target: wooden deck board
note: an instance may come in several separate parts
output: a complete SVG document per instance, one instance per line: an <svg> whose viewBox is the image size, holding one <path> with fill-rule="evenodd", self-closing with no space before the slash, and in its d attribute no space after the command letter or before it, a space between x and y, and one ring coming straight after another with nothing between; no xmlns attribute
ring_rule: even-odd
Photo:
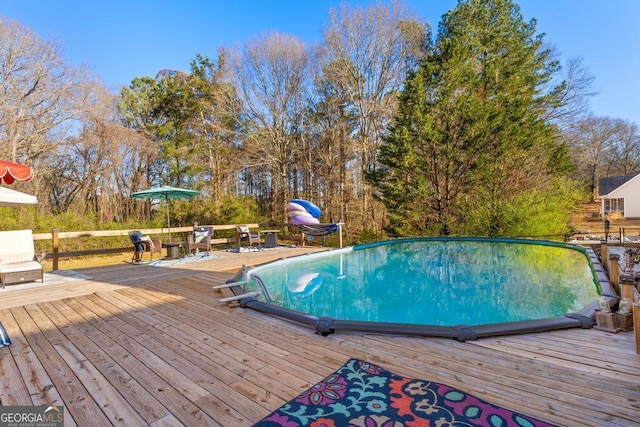
<svg viewBox="0 0 640 427"><path fill-rule="evenodd" d="M250 310L230 307L219 302L222 294L211 287L232 278L243 266L314 250L306 248L297 251L238 254L221 254L219 258L177 268L159 268L126 264L80 270L93 279L48 286L46 290L17 290L0 295L0 319L14 343L0 350L0 405L64 404L66 425L107 425L194 426L198 425L249 426L342 365L350 357L363 358L400 374L449 384L496 404L563 426L637 426L640 409L640 355L636 354L632 332L613 334L595 330L571 330L493 338L464 343L446 339L379 335L359 333L341 333L322 337L306 327Z"/></svg>
<svg viewBox="0 0 640 427"><path fill-rule="evenodd" d="M124 334L143 349L145 353L141 355L149 367L158 366L153 370L163 370L166 381L174 386L181 384L180 391L182 395L196 401L205 397L210 393L221 396L228 395L235 398L232 387L228 384L218 380L200 366L202 357L195 362L175 351L173 342L161 342L146 334L140 334L138 329L117 319L111 318L108 322L116 328L115 333ZM236 399L227 406L227 413L237 412L237 417L241 417L243 413L259 411L254 400L246 399ZM99 310L95 304L89 304L90 297L80 297L81 302L93 311L101 314L104 320L112 315L108 312ZM167 372L173 373L168 377ZM242 378L235 378L236 382ZM154 363L149 363L150 358Z"/></svg>
<svg viewBox="0 0 640 427"><path fill-rule="evenodd" d="M46 328L44 333L57 351L100 407L113 425L128 426L138 426L146 425L141 417L112 385L107 377L103 376L93 363L87 359L80 349L70 342L54 323L54 319L60 322L62 316L45 303L30 311L33 320ZM47 313L43 312L48 308ZM62 324L67 323L62 320Z"/></svg>
<svg viewBox="0 0 640 427"><path fill-rule="evenodd" d="M23 395L23 392L29 394L31 402L21 400L15 404L22 405L62 405L63 401L48 375L42 364L33 351L22 332L12 313L8 310L3 310L0 315L8 334L12 338L11 351L11 355L20 373L21 380L18 382L6 384L6 388L12 389L15 394ZM24 390L16 391L20 386L24 386ZM3 398L2 404L5 405Z"/></svg>
<svg viewBox="0 0 640 427"><path fill-rule="evenodd" d="M90 392L85 388L80 380L49 340L46 334L49 324L38 325L37 321L39 317L34 312L39 308L35 305L29 305L22 308L12 310L15 320L20 326L31 349L46 371L47 375L60 394L65 407L79 425L89 425L93 423L106 425L109 420L96 401L91 396ZM33 383L39 378L32 378ZM36 317L32 318L33 313Z"/></svg>
<svg viewBox="0 0 640 427"><path fill-rule="evenodd" d="M30 349L13 318L9 311L0 312L0 318L4 319L5 328L9 336L13 337L13 343L11 347L5 347L0 349L0 401L5 405L32 405L33 403L30 394L34 391L29 389L28 384L24 380L19 366L23 367L28 364L31 357ZM34 369L39 369L43 372L42 366L38 366L37 358L34 362ZM15 357L12 357L12 351Z"/></svg>
<svg viewBox="0 0 640 427"><path fill-rule="evenodd" d="M161 404L124 369L113 359L107 350L96 344L81 330L75 326L74 322L80 321L73 310L61 301L57 301L53 303L42 303L43 310L57 325L60 330L64 333L68 340L82 351L87 363L91 363L101 374L104 378L108 379L115 393L119 394L130 406L136 410L137 417L131 418L125 417L126 413L117 414L129 425L136 425L138 416L148 424L165 416L168 412Z"/></svg>
<svg viewBox="0 0 640 427"><path fill-rule="evenodd" d="M209 423L216 426L215 420L200 410L194 401L207 395L207 391L183 375L168 363L159 358L143 346L138 344L134 340L118 331L105 320L100 318L81 303L78 298L65 300L69 306L83 317L88 333L96 336L99 331L100 343L129 374L134 376L143 386L171 412L186 425L196 425L204 423Z"/></svg>
<svg viewBox="0 0 640 427"><path fill-rule="evenodd" d="M269 335L264 339L258 335L257 327L254 322L245 328L239 326L221 329L219 335L225 337L225 345L229 352L240 355L251 354L264 360L271 360L274 356L284 364L280 367L291 372L295 372L299 364L295 362L296 354L291 352L291 348L285 348L281 346L280 339L276 334ZM228 326L235 326L230 324L225 314L218 315L212 310L205 314L198 313L197 303L192 305L188 309L178 301L175 308L168 305L156 305L170 317L184 320L184 322L198 325L203 333L221 324ZM317 353L309 352L305 367L301 375L308 376L311 366L317 358ZM326 365L318 364L315 368L320 380L324 377L323 373ZM137 299L143 298L140 290L128 290L122 293L131 293Z"/></svg>
<svg viewBox="0 0 640 427"><path fill-rule="evenodd" d="M451 377L439 381L465 389L470 386L478 387L480 385L487 390L483 397L488 400L498 400L523 408L532 405L524 412L533 413L542 398L552 403L554 411L570 414L571 408L577 404L583 404L586 412L590 412L592 416L597 417L601 408L615 410L620 397L612 394L609 401L600 397L600 393L590 395L585 387L569 383L565 378L557 378L557 375L549 375L549 367L533 363L524 364L521 359L508 360L505 356L496 361L494 352L481 353L471 342L462 347L451 341L434 342L430 347L429 360L423 355L414 358L419 361L417 365L419 367L425 364L450 366L449 363L454 362L454 366L449 369ZM520 390L519 396L514 400L512 394L499 389L491 390L491 383L498 383ZM390 349L395 353L402 351L409 355L414 352L409 343L401 349ZM598 399L600 407L595 410L589 407L588 402ZM630 417L635 410L625 408ZM520 398L523 402L517 403Z"/></svg>

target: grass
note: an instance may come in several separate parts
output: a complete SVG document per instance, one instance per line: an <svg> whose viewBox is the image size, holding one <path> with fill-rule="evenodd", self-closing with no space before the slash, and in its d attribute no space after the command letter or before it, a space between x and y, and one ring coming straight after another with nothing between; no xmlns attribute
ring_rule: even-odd
<svg viewBox="0 0 640 427"><path fill-rule="evenodd" d="M131 262L133 253L133 249L120 253L105 255L88 256L68 258L60 258L58 266L59 270L73 270L83 268L117 265L126 262ZM42 263L45 272L49 272L53 270L52 259L45 259ZM231 243L229 244L219 244L214 246L213 250L223 250L236 246ZM160 257L166 256L166 251L164 248ZM280 243L295 243L284 240L280 240ZM145 254L144 259L147 260L149 255ZM157 254L153 259L158 259Z"/></svg>
<svg viewBox="0 0 640 427"><path fill-rule="evenodd" d="M571 223L576 230L588 232L587 234L593 234L600 235L604 234L604 221L600 214L600 202L592 202L585 204L581 210L572 216ZM634 234L640 231L640 219L625 219L620 215L614 215L609 217L610 223L610 234L618 234L620 227L628 228L632 228Z"/></svg>
<svg viewBox="0 0 640 427"><path fill-rule="evenodd" d="M113 265L120 264L124 262L130 262L132 257L132 250L120 253L107 255L67 258L61 259L59 263L59 269L65 270ZM600 206L600 202L593 202L585 204L581 210L572 216L571 223L577 231L586 231L590 234L599 235L604 235L604 223L599 212ZM625 219L615 216L610 218L610 234L618 234L620 227L624 227L633 228L633 234L640 233L640 219ZM52 271L52 260L48 259L43 262L44 271ZM233 245L218 246L215 249L224 249Z"/></svg>
<svg viewBox="0 0 640 427"><path fill-rule="evenodd" d="M128 251L120 254L116 254L96 256L65 258L60 259L58 266L59 270L72 270L82 268L96 267L120 264L124 262L130 262L132 258L132 251ZM50 272L53 268L52 259L47 259L42 262L43 267L45 272Z"/></svg>

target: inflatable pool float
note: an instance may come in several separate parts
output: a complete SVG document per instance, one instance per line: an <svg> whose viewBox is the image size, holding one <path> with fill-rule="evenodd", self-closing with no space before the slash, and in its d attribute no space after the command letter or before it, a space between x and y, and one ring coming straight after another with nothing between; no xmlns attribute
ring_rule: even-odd
<svg viewBox="0 0 640 427"><path fill-rule="evenodd" d="M293 199L287 205L287 214L293 225L316 225L321 222L317 218L321 215L321 211L318 206L308 201L300 199Z"/></svg>

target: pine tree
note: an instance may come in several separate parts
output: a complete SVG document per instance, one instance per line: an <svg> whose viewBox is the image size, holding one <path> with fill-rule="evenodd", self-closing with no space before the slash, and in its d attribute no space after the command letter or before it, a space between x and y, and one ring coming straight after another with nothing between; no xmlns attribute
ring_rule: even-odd
<svg viewBox="0 0 640 427"><path fill-rule="evenodd" d="M419 70L407 79L401 98L401 105L389 135L380 151L381 169L369 177L389 211L389 232L395 235L471 234L493 236L540 232L540 227L523 226L535 223L535 213L543 214L548 225L546 233L562 232L563 216L576 200L579 193L565 177L570 164L565 147L559 142L557 128L543 120L547 106L557 104L553 89L546 94L540 91L559 69L559 65L550 59L549 51L544 49L542 35L535 36L535 21L524 22L517 5L509 0L465 0L443 17L433 49L423 61ZM539 206L548 202L555 207L553 219Z"/></svg>

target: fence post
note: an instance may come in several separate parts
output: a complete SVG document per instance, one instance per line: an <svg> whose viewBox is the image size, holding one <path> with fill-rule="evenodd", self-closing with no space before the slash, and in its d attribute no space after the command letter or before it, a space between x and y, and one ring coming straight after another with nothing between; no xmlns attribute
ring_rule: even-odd
<svg viewBox="0 0 640 427"><path fill-rule="evenodd" d="M610 282L618 294L620 294L620 288L619 281L620 277L619 266L620 256L616 254L612 254L609 258L610 262L610 266L609 277Z"/></svg>
<svg viewBox="0 0 640 427"><path fill-rule="evenodd" d="M52 269L57 272L59 265L59 239L58 232L59 234L59 229L55 228L53 229L52 230L52 250L53 264Z"/></svg>
<svg viewBox="0 0 640 427"><path fill-rule="evenodd" d="M634 294L635 280L633 275L626 274L622 274L619 281L620 291L620 299L628 298L632 303L634 300Z"/></svg>

